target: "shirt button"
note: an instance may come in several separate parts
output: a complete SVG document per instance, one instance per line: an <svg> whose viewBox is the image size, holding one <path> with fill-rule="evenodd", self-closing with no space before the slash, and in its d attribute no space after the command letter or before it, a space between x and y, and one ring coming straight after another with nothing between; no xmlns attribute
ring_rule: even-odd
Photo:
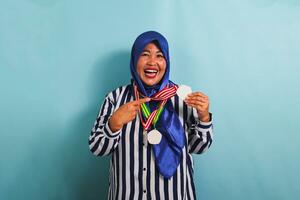
<svg viewBox="0 0 300 200"><path fill-rule="evenodd" d="M144 171L146 171L146 168L143 168Z"/></svg>
<svg viewBox="0 0 300 200"><path fill-rule="evenodd" d="M144 190L144 193L146 193L146 190Z"/></svg>

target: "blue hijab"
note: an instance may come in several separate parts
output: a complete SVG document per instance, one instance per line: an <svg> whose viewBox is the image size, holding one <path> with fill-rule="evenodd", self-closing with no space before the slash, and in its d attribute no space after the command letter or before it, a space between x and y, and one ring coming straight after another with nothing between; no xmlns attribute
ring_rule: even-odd
<svg viewBox="0 0 300 200"><path fill-rule="evenodd" d="M130 68L133 81L137 86L139 91L145 96L151 97L155 94L163 89L167 85L173 85L174 83L169 80L170 65L168 43L165 37L159 33L154 31L145 32L138 36L133 45L131 53ZM182 149L186 142L184 130L182 126L178 116L173 107L171 100L169 99L166 104L162 113L157 123L155 128L162 134L162 139L160 143L153 146L153 151L156 163L157 168L161 175L166 178L171 178L176 171L181 161L182 157ZM152 43L150 42L154 42L159 45L159 47L163 54L166 61L166 68L165 73L161 81L156 85L152 86L148 86L144 84L138 75L136 68L138 59L147 44ZM159 102L155 101L150 101L152 102L147 103L150 108L151 112L157 108Z"/></svg>

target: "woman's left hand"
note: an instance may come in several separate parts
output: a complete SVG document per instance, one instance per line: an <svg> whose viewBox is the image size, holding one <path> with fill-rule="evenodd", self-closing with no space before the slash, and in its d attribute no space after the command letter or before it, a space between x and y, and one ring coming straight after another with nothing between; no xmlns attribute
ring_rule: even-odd
<svg viewBox="0 0 300 200"><path fill-rule="evenodd" d="M210 121L209 106L209 97L204 94L200 92L196 92L189 94L184 100L187 105L192 107L196 109L198 114L199 120L203 122L208 122Z"/></svg>

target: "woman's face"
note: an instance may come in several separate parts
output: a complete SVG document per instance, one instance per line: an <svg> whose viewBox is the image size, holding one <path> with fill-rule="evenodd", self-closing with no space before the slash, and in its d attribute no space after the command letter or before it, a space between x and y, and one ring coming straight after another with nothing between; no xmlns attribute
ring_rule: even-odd
<svg viewBox="0 0 300 200"><path fill-rule="evenodd" d="M160 81L163 77L166 69L166 61L160 49L153 43L149 43L144 49L140 56L139 57L137 64L137 72L140 78L146 85L151 86L152 86L160 82Z"/></svg>

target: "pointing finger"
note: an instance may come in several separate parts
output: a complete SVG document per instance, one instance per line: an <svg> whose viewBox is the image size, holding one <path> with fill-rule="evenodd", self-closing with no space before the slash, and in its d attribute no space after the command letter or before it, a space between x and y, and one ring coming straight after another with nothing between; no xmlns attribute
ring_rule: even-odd
<svg viewBox="0 0 300 200"><path fill-rule="evenodd" d="M151 99L147 97L145 98L144 98L134 101L134 105L138 105L138 106L143 103L149 102Z"/></svg>

